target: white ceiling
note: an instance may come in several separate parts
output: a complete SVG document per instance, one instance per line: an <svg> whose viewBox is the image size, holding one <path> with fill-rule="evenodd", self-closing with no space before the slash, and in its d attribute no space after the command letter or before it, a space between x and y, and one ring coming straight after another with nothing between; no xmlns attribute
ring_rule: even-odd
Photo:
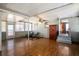
<svg viewBox="0 0 79 59"><path fill-rule="evenodd" d="M76 4L76 3L75 4L73 3L72 4L69 4L69 3L64 3L62 4L62 3L14 3L13 5L12 3L8 3L8 4L6 4L4 3L4 4L0 4L0 7L7 10L14 11L21 14L24 14L24 15L30 16L30 19L31 21L34 21L34 20L39 20L37 19L37 16L45 20L49 21L50 24L57 24L58 22L57 22L57 18L65 18L65 17L72 17L73 16L79 15L79 4ZM64 6L64 7L61 7L61 6ZM34 15L37 15L37 16L34 16ZM66 4L68 4L67 6ZM64 5L66 5L65 7ZM56 9L56 8L58 8ZM59 8L58 7L59 7ZM61 8L60 7L61 7ZM53 10L54 9L54 10ZM37 22L37 21L36 22Z"/></svg>
<svg viewBox="0 0 79 59"><path fill-rule="evenodd" d="M52 20L58 18L63 18L70 17L79 16L79 4L71 4L69 5L68 5L64 7L53 10L45 13L39 14L38 16L44 19L48 20Z"/></svg>
<svg viewBox="0 0 79 59"><path fill-rule="evenodd" d="M69 3L5 3L7 4L3 3L5 4L1 4L4 9L7 8L8 10L12 10L18 12L19 12L28 16L32 16L37 15L48 10L56 8L67 4Z"/></svg>

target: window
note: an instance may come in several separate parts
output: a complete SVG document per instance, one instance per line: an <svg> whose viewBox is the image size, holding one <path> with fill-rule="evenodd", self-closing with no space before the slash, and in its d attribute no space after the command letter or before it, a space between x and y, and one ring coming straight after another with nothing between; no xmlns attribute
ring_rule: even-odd
<svg viewBox="0 0 79 59"><path fill-rule="evenodd" d="M14 31L13 26L15 25L8 25L8 36L12 36L13 34L13 29Z"/></svg>
<svg viewBox="0 0 79 59"><path fill-rule="evenodd" d="M28 31L28 27L30 32L31 30L32 32L32 23L25 23L25 31Z"/></svg>
<svg viewBox="0 0 79 59"><path fill-rule="evenodd" d="M29 31L32 31L32 23L29 23Z"/></svg>
<svg viewBox="0 0 79 59"><path fill-rule="evenodd" d="M10 14L8 14L8 18L7 21L12 22L14 21L14 15Z"/></svg>
<svg viewBox="0 0 79 59"><path fill-rule="evenodd" d="M25 31L28 31L28 23L25 23Z"/></svg>
<svg viewBox="0 0 79 59"><path fill-rule="evenodd" d="M34 31L38 30L37 29L38 24L33 24L32 29Z"/></svg>
<svg viewBox="0 0 79 59"><path fill-rule="evenodd" d="M1 23L2 27L1 25L2 29L2 32L6 32L6 22L2 21L2 25Z"/></svg>
<svg viewBox="0 0 79 59"><path fill-rule="evenodd" d="M67 22L66 27L66 31L69 31L69 24Z"/></svg>
<svg viewBox="0 0 79 59"><path fill-rule="evenodd" d="M15 29L15 31L24 31L24 22L16 22Z"/></svg>

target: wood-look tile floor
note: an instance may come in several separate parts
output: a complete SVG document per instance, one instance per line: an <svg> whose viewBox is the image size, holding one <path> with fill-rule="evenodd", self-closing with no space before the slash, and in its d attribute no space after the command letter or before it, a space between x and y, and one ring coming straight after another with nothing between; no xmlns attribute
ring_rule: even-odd
<svg viewBox="0 0 79 59"><path fill-rule="evenodd" d="M8 44L10 44L7 50L7 53L6 54L8 55L23 56L70 56L68 55L73 56L79 56L79 44L71 44L59 43L53 40L45 39L43 38L35 40L37 39L29 40L25 39L27 38L23 38L21 39L17 39L12 42L16 42L15 43L14 45L10 43ZM1 52L3 52L7 49L5 49ZM5 53L3 54L4 55L5 55Z"/></svg>

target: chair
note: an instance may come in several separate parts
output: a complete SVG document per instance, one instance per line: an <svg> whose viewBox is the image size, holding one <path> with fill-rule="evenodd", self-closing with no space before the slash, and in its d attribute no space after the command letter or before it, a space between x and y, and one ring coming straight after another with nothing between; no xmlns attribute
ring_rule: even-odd
<svg viewBox="0 0 79 59"><path fill-rule="evenodd" d="M38 31L35 35L35 38L39 39L40 37L40 33Z"/></svg>

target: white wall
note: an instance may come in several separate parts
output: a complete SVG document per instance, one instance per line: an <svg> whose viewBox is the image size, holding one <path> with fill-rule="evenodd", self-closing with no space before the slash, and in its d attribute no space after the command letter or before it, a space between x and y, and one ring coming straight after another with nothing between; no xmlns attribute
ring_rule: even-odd
<svg viewBox="0 0 79 59"><path fill-rule="evenodd" d="M43 24L39 24L38 27L38 32L39 32L42 34L40 35L46 38L49 38L49 27L45 27L45 25Z"/></svg>
<svg viewBox="0 0 79 59"><path fill-rule="evenodd" d="M74 32L79 32L79 17L73 17L75 18L70 18L69 20L70 30Z"/></svg>
<svg viewBox="0 0 79 59"><path fill-rule="evenodd" d="M28 33L25 31L18 31L20 32L15 32L15 37L22 37L26 35Z"/></svg>
<svg viewBox="0 0 79 59"><path fill-rule="evenodd" d="M38 23L37 28L38 29L34 31L36 32L40 32L40 36L47 38L49 38L49 28L46 28L44 24L43 23L39 23L38 19L39 20L37 17L32 17L28 20L31 21L33 23Z"/></svg>
<svg viewBox="0 0 79 59"><path fill-rule="evenodd" d="M53 24L54 22L54 21L57 17L60 18L69 17L77 15L79 11L79 4L70 4L72 5L65 6L61 8L56 9L45 13L38 15L44 19L51 21L52 21Z"/></svg>
<svg viewBox="0 0 79 59"><path fill-rule="evenodd" d="M78 42L79 44L79 17L73 17L75 18L70 18L69 20L70 30L71 38L72 42Z"/></svg>

